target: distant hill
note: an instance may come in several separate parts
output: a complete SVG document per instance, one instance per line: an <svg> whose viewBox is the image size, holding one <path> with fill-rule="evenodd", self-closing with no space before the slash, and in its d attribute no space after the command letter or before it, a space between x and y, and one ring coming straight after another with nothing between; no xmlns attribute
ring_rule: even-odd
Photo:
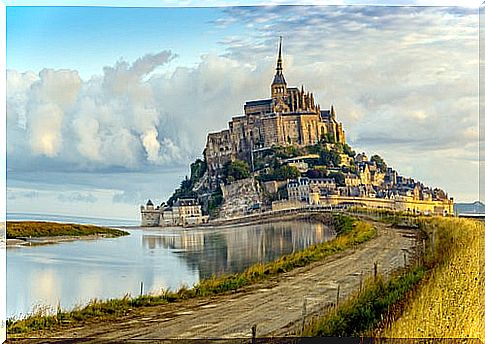
<svg viewBox="0 0 485 344"><path fill-rule="evenodd" d="M472 203L455 203L454 208L455 206L455 211L459 214L468 214L472 213L477 214L475 213L485 214L485 204L479 201L476 201Z"/></svg>

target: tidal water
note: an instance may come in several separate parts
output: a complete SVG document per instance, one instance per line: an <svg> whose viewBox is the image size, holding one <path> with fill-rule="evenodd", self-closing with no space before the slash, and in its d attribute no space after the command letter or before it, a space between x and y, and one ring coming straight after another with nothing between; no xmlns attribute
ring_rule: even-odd
<svg viewBox="0 0 485 344"><path fill-rule="evenodd" d="M83 305L95 298L102 299L121 297L127 294L134 296L139 295L143 286L143 294L158 293L167 288L175 290L184 284L190 286L202 279L226 273L240 272L254 263L271 261L281 256L333 238L335 234L332 230L319 223L300 221L292 221L269 224L251 225L212 229L153 228L149 229L134 228L126 229L131 235L118 238L91 240L82 240L42 246L7 248L7 317L21 318L38 309L53 311L59 304L64 310ZM118 226L112 222L113 228Z"/></svg>

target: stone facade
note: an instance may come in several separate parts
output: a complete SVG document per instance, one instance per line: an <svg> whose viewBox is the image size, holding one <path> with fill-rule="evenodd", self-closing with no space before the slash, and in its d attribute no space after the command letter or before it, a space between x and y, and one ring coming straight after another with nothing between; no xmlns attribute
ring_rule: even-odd
<svg viewBox="0 0 485 344"><path fill-rule="evenodd" d="M345 143L345 134L341 123L337 122L334 106L329 110L321 110L319 105L315 103L313 93L305 91L303 85L301 88L287 87L286 81L283 75L281 51L281 41L280 44L276 72L271 87L271 98L247 102L244 106L244 115L235 117L229 122L229 128L218 132L209 134L204 154L208 165L211 187L217 182L220 171L223 165L228 162L237 159L244 160L251 164L252 153L276 146L303 146L312 145L325 140L331 140L341 143Z"/></svg>
<svg viewBox="0 0 485 344"><path fill-rule="evenodd" d="M261 196L260 198L261 191L257 182L252 178L247 178L245 179L239 180L227 185L221 185L221 188L223 195L224 202L221 207L219 217L222 218L228 218L246 215L252 212L257 211L257 207L261 205Z"/></svg>
<svg viewBox="0 0 485 344"><path fill-rule="evenodd" d="M297 201L305 203L314 204L318 204L320 195L327 195L335 193L337 188L334 179L330 178L312 178L300 177L297 179L289 180L287 184L288 198L289 201Z"/></svg>
<svg viewBox="0 0 485 344"><path fill-rule="evenodd" d="M150 199L145 206L141 206L141 226L145 226L149 227L154 226L159 226L163 227L168 226L180 226L195 225L207 222L209 216L203 216L201 206L195 199L179 199L170 207L164 204L154 207L154 206Z"/></svg>

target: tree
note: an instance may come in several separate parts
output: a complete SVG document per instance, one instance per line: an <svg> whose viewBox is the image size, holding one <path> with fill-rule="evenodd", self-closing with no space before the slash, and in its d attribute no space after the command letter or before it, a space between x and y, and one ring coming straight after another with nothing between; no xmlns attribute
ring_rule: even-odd
<svg viewBox="0 0 485 344"><path fill-rule="evenodd" d="M320 156L320 162L322 165L329 166L333 165L334 167L339 166L341 160L340 156L338 152L333 150L332 150L325 149L321 151Z"/></svg>
<svg viewBox="0 0 485 344"><path fill-rule="evenodd" d="M332 178L334 179L337 186L345 186L345 177L343 173L339 172L331 172L330 174L329 172L328 178Z"/></svg>
<svg viewBox="0 0 485 344"><path fill-rule="evenodd" d="M321 136L321 140L326 143L335 143L335 138L333 134L331 133L326 133Z"/></svg>
<svg viewBox="0 0 485 344"><path fill-rule="evenodd" d="M281 181L289 179L294 179L300 176L301 175L297 168L293 166L284 165L276 169L275 170L273 174L274 179L277 180Z"/></svg>
<svg viewBox="0 0 485 344"><path fill-rule="evenodd" d="M353 150L352 149L349 145L345 143L344 145L343 143L343 149L344 153L351 157L354 157L356 154L357 153Z"/></svg>
<svg viewBox="0 0 485 344"><path fill-rule="evenodd" d="M223 175L224 174L226 181L230 182L236 180L245 179L243 178L248 178L250 175L249 165L245 161L239 160L234 160L236 161L231 161L227 163L224 167Z"/></svg>
<svg viewBox="0 0 485 344"><path fill-rule="evenodd" d="M223 202L223 198L222 191L220 187L218 187L210 196L208 202L208 212L211 217L215 217L217 214Z"/></svg>
<svg viewBox="0 0 485 344"><path fill-rule="evenodd" d="M311 169L306 172L306 176L311 179L322 178L324 178L326 175L325 171L320 170L316 169Z"/></svg>
<svg viewBox="0 0 485 344"><path fill-rule="evenodd" d="M207 163L201 159L197 159L195 162L190 165L191 172L191 176L190 179L192 183L192 186L196 184L202 177L206 171L207 169Z"/></svg>
<svg viewBox="0 0 485 344"><path fill-rule="evenodd" d="M376 154L371 157L370 161L375 163L377 167L381 172L385 172L387 170L387 166L383 158Z"/></svg>

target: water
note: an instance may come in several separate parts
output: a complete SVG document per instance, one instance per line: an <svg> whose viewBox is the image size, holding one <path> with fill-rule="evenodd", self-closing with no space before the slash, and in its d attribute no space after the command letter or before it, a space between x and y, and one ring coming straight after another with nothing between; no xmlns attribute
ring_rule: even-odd
<svg viewBox="0 0 485 344"><path fill-rule="evenodd" d="M251 225L228 228L209 229L155 228L149 229L133 228L128 230L131 235L113 239L83 240L43 246L12 248L7 248L7 317L22 317L39 308L54 310L58 304L64 309L71 309L77 305L83 305L93 298L104 299L123 296L129 294L134 296L140 294L140 285L143 281L144 293L158 293L163 289L169 288L175 290L183 284L191 286L201 279L220 274L238 272L255 263L273 260L281 255L302 249L312 244L328 240L334 237L333 231L319 223L294 221L271 224Z"/></svg>

